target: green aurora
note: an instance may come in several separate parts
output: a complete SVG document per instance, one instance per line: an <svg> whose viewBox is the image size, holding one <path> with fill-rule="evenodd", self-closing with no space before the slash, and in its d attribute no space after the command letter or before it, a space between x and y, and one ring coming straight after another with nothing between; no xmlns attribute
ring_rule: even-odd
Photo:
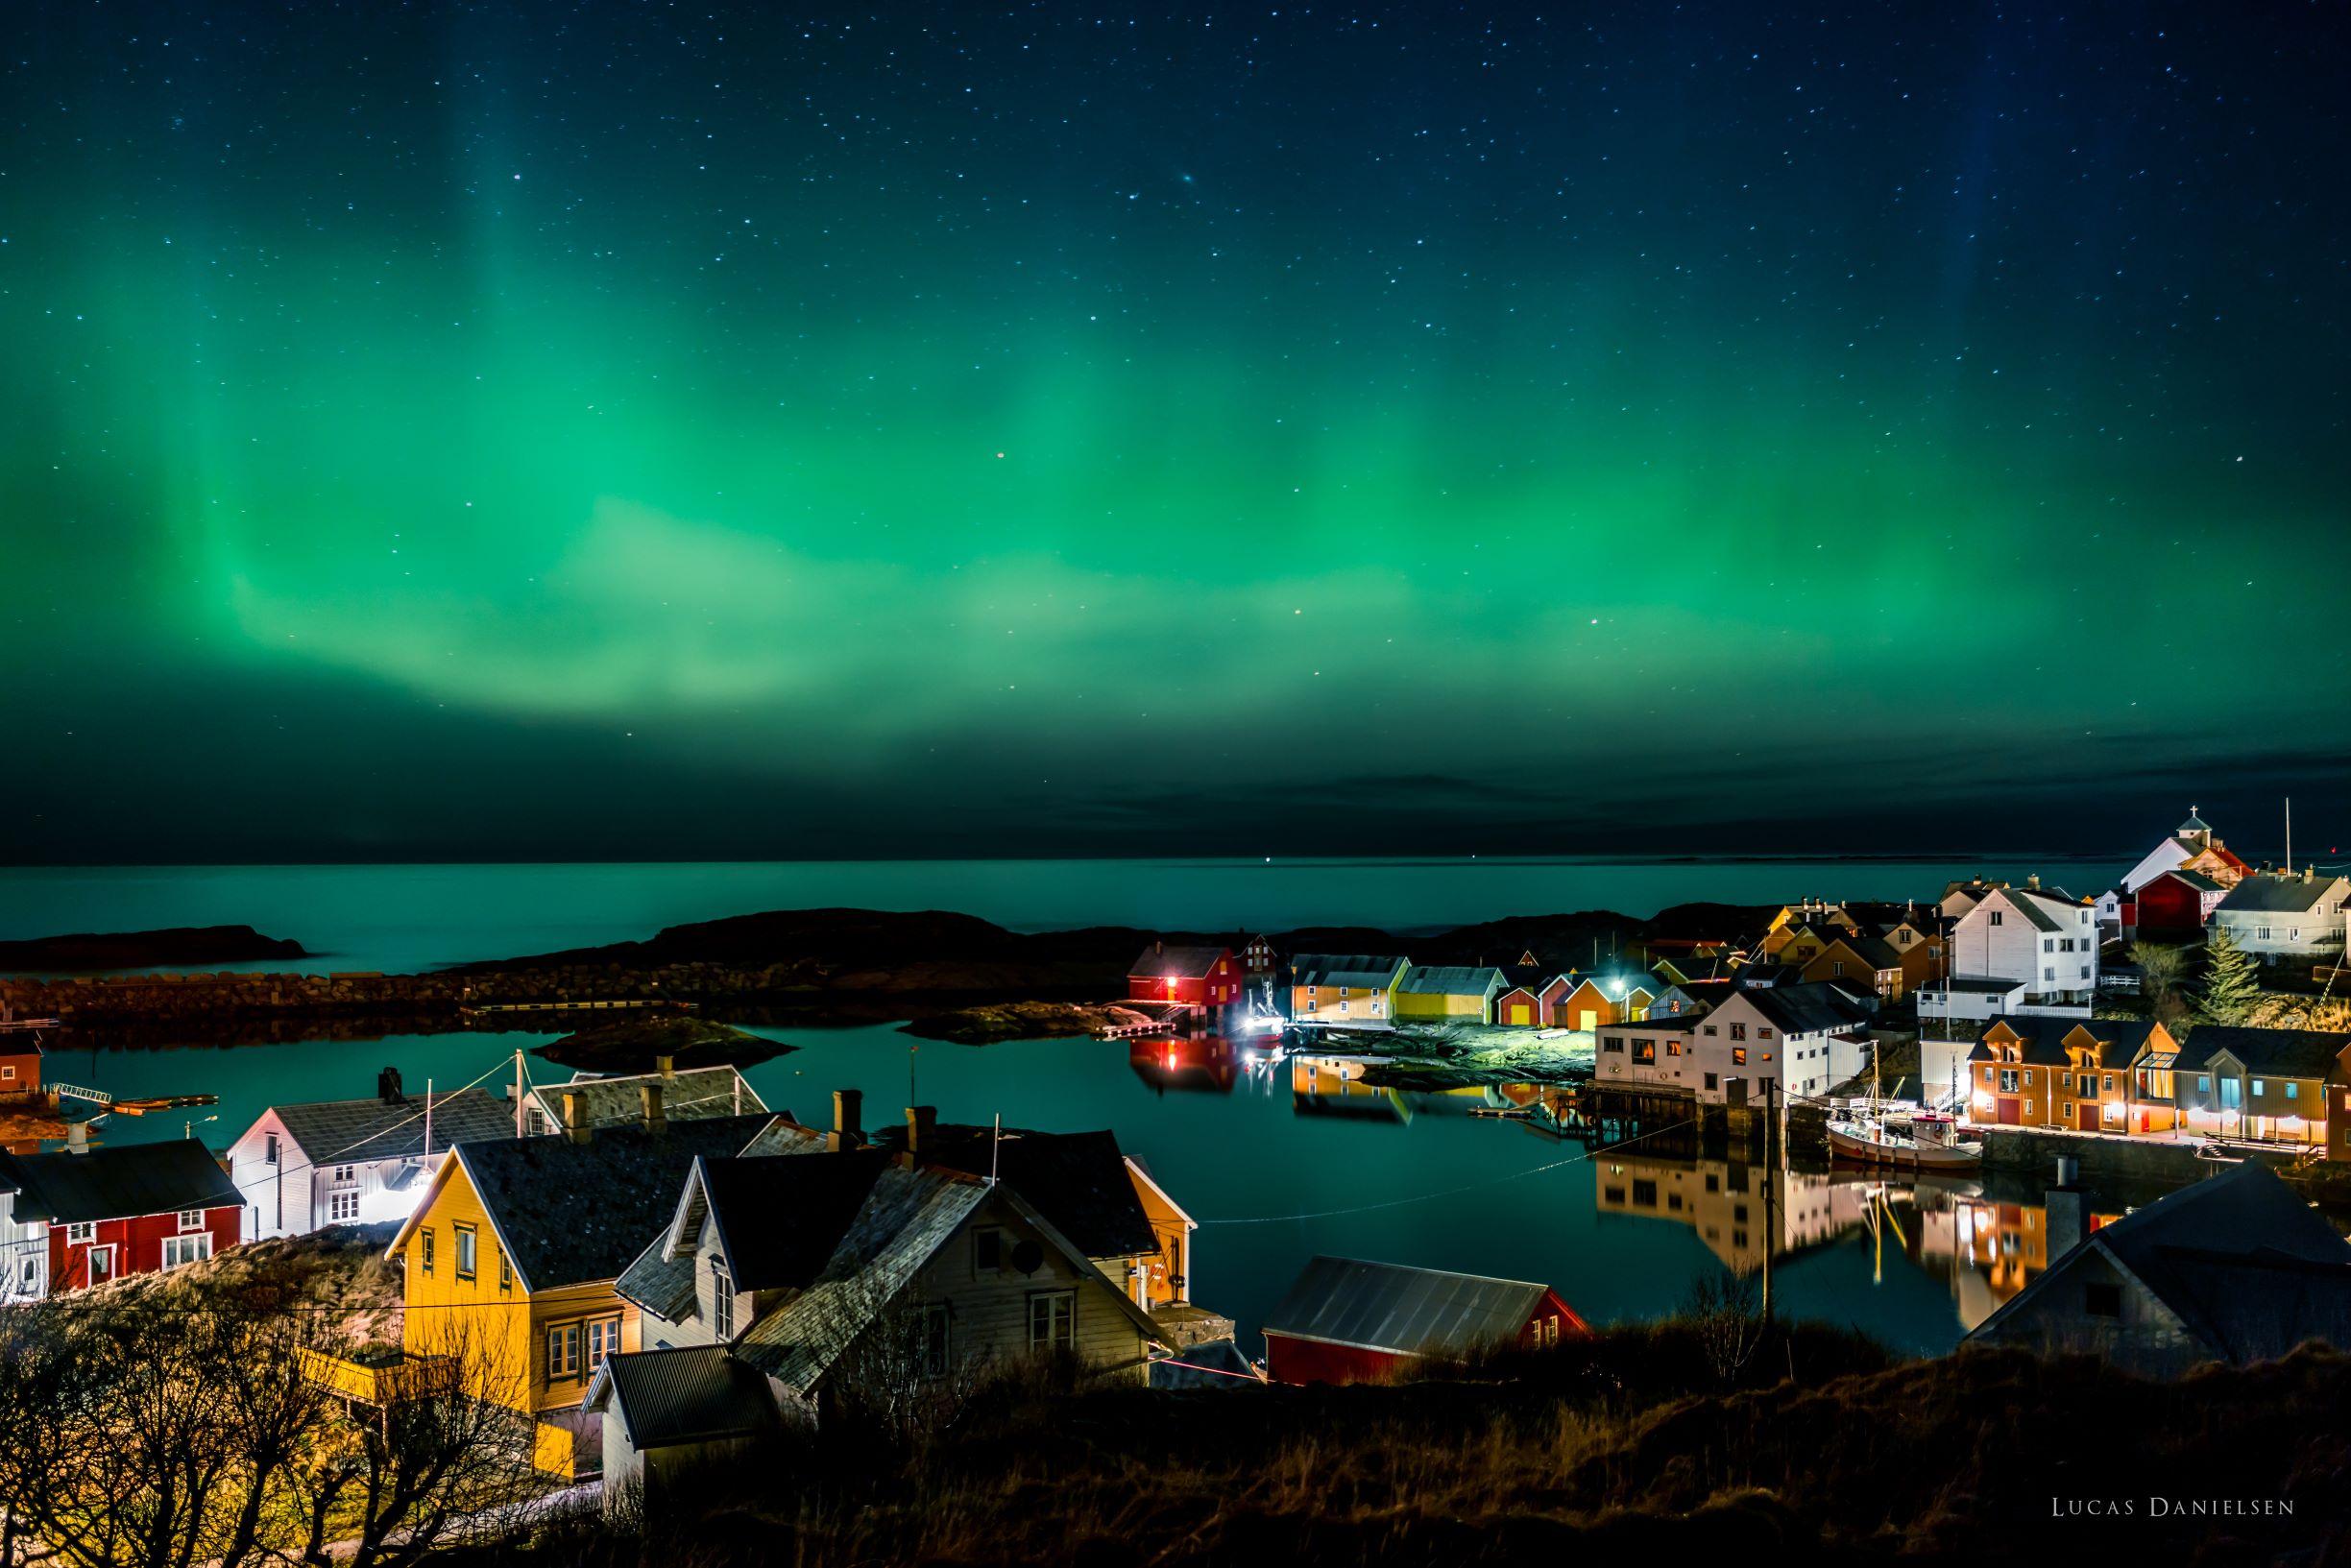
<svg viewBox="0 0 2351 1568"><path fill-rule="evenodd" d="M1595 21L1423 11L1120 20L947 8L833 18L432 5L329 12L52 5L15 13L0 76L0 642L17 699L7 860L1053 853L1428 853L2135 843L2196 799L2269 820L2282 790L2315 822L2345 808L2346 696L2343 127L2316 22L2152 12L1836 18L1736 5Z"/></svg>

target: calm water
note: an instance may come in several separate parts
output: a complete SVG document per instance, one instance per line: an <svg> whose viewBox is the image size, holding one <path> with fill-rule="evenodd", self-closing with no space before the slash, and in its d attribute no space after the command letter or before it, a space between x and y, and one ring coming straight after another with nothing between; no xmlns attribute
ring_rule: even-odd
<svg viewBox="0 0 2351 1568"><path fill-rule="evenodd" d="M1500 1102L1500 1091L1440 1095L1371 1092L1297 1060L1268 1066L1218 1042L1036 1041L979 1049L913 1041L888 1027L774 1031L801 1048L746 1074L770 1105L820 1122L836 1086L864 1090L869 1122L897 1116L912 1091L948 1120L1071 1130L1109 1127L1203 1223L1196 1243L1194 1297L1236 1318L1250 1348L1260 1319L1308 1256L1324 1251L1548 1282L1594 1322L1658 1315L1681 1305L1694 1280L1758 1262L1766 1234L1763 1207L1733 1191L1749 1174L1721 1164L1621 1151L1538 1171L1584 1151L1517 1122L1471 1117L1470 1107ZM1891 1211L1874 1208L1858 1181L1792 1175L1779 1201L1774 1291L1792 1313L1857 1325L1904 1351L1941 1352L2015 1286L1997 1283L2003 1252L1996 1243L1980 1266L1962 1256L1961 1233L1980 1241L2001 1211L1968 1212L1897 1193ZM225 1147L267 1103L367 1095L378 1066L399 1064L411 1090L448 1089L489 1072L492 1086L511 1081L510 1051L553 1036L505 1034L400 1037L376 1042L152 1050L62 1050L51 1056L52 1076L127 1095L208 1091L221 1098L211 1111L109 1119L101 1136L122 1143L181 1136L190 1115L206 1143ZM533 1058L534 1074L568 1075Z"/></svg>
<svg viewBox="0 0 2351 1568"><path fill-rule="evenodd" d="M1587 858L863 862L26 868L0 870L0 939L234 923L301 942L317 956L305 962L230 967L415 972L445 964L642 938L667 925L776 908L837 905L965 911L1022 931L1117 924L1150 929L1281 930L1310 925L1368 925L1403 931L1432 930L1506 916L1607 908L1640 917L1682 902L1775 903L1808 895L1862 899L1937 898L1946 880L1977 873L2019 879L2031 871L2081 894L2106 887L2123 867L2103 860L1995 855L1940 862Z"/></svg>

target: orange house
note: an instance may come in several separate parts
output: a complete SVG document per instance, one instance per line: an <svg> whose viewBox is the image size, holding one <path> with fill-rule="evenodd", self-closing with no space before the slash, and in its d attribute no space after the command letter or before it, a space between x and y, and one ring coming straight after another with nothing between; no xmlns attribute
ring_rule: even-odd
<svg viewBox="0 0 2351 1568"><path fill-rule="evenodd" d="M1840 932L1829 938L1819 954L1800 964L1801 977L1807 982L1835 981L1871 992L1889 1001L1903 996L1904 971L1901 955L1891 945L1875 937L1848 935Z"/></svg>
<svg viewBox="0 0 2351 1568"><path fill-rule="evenodd" d="M2178 1046L2159 1022L2140 1020L2069 1020L2022 1017L1994 1021L1969 1056L1971 1119L1988 1124L2039 1126L2121 1135L2169 1130L2172 1120L2172 1105L2144 1100L2140 1062L2171 1059Z"/></svg>

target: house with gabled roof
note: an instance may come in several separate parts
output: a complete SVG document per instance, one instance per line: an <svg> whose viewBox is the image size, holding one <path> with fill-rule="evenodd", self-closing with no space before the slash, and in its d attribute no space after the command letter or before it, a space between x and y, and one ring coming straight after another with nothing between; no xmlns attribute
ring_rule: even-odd
<svg viewBox="0 0 2351 1568"><path fill-rule="evenodd" d="M536 1462L549 1473L574 1478L594 1474L601 1457L599 1423L580 1411L590 1381L604 1360L640 1343L640 1314L615 1288L619 1277L673 1212L679 1185L696 1159L736 1155L788 1131L791 1143L821 1137L764 1114L667 1121L657 1083L647 1097L648 1115L633 1126L594 1125L586 1118L583 1095L567 1095L561 1134L461 1142L434 1172L425 1193L386 1251L403 1269L403 1353L415 1363L461 1363L476 1394L533 1418L538 1426Z"/></svg>
<svg viewBox="0 0 2351 1568"><path fill-rule="evenodd" d="M0 1302L40 1300L133 1275L165 1271L208 1258L240 1242L241 1196L209 1151L194 1139L168 1142L23 1155L0 1151Z"/></svg>
<svg viewBox="0 0 2351 1568"><path fill-rule="evenodd" d="M2339 875L2320 877L2307 867L2297 875L2265 873L2247 877L2234 886L2212 912L2210 928L2226 930L2238 945L2265 964L2340 964L2345 953L2346 904L2351 902L2351 880Z"/></svg>
<svg viewBox="0 0 2351 1568"><path fill-rule="evenodd" d="M2206 1362L2239 1365L2278 1359L2306 1341L2351 1347L2351 1243L2266 1166L2247 1160L2084 1235L1967 1336L1969 1344L2018 1345L2043 1353L2089 1353L2146 1376L2173 1377Z"/></svg>
<svg viewBox="0 0 2351 1568"><path fill-rule="evenodd" d="M1547 1285L1354 1259L1317 1255L1307 1264L1264 1322L1272 1381L1293 1384L1377 1382L1404 1376L1425 1360L1466 1356L1502 1347L1541 1348L1590 1333L1584 1320Z"/></svg>
<svg viewBox="0 0 2351 1568"><path fill-rule="evenodd" d="M2133 1134L2168 1132L2174 1117L2169 1095L2150 1098L2145 1090L2145 1063L2178 1050L2177 1043L2162 1024L2149 1020L2113 1019L2077 1020L2025 1016L1994 1020L1987 1025L1966 1059L1969 1109L1973 1120L1987 1124L2056 1127L2072 1131Z"/></svg>
<svg viewBox="0 0 2351 1568"><path fill-rule="evenodd" d="M1954 920L1949 937L1949 974L1919 991L1919 1012L1943 1018L1984 1020L2009 1013L2088 1018L2097 985L2099 939L2094 908L2058 889L2042 887L2036 876L2024 885L1990 884Z"/></svg>
<svg viewBox="0 0 2351 1568"><path fill-rule="evenodd" d="M1176 1002L1209 1008L1226 1006L1241 1000L1244 982L1241 963L1227 946L1171 946L1162 940L1142 951L1127 972L1128 1000Z"/></svg>
<svg viewBox="0 0 2351 1568"><path fill-rule="evenodd" d="M1890 943L1871 935L1848 933L1840 930L1830 936L1818 953L1798 967L1804 982L1844 982L1849 989L1883 1000L1899 1000L1903 994L1905 976L1902 955Z"/></svg>
<svg viewBox="0 0 2351 1568"><path fill-rule="evenodd" d="M1154 1320L1012 1185L873 1148L827 1149L803 1143L790 1154L697 1158L684 1179L668 1222L623 1273L618 1288L643 1315L645 1345L606 1363L588 1394L587 1411L600 1417L606 1507L654 1502L715 1445L750 1441L768 1423L816 1424L863 1387L949 1387L982 1367L1040 1355L1072 1355L1101 1379L1145 1386L1162 1332ZM642 1356L679 1357L647 1367Z"/></svg>
<svg viewBox="0 0 2351 1568"><path fill-rule="evenodd" d="M1408 969L1395 987L1394 1009L1399 1019L1473 1021L1490 1025L1494 1020L1493 1003L1506 985L1502 972L1493 966L1448 966L1416 965Z"/></svg>
<svg viewBox="0 0 2351 1568"><path fill-rule="evenodd" d="M1395 955L1302 953L1293 956L1289 969L1292 1021L1336 1026L1392 1027L1395 1015L1395 990L1410 966L1408 958Z"/></svg>
<svg viewBox="0 0 2351 1568"><path fill-rule="evenodd" d="M2327 1146L2331 1152L2344 1146L2329 1136L2329 1096L2351 1078L2351 1033L2297 1028L2268 1028L2209 1025L2196 1025L2179 1045L2171 1070L2179 1124L2193 1134L2244 1141Z"/></svg>
<svg viewBox="0 0 2351 1568"><path fill-rule="evenodd" d="M390 1222L408 1216L435 1170L459 1141L515 1136L516 1107L476 1087L436 1096L407 1096L388 1069L376 1098L275 1105L267 1108L229 1149L230 1174L245 1198L248 1239L301 1235L330 1225Z"/></svg>

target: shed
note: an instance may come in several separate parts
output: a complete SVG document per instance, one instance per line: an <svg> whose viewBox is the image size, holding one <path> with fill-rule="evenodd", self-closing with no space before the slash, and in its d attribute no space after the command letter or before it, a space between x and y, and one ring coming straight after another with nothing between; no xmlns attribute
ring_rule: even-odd
<svg viewBox="0 0 2351 1568"><path fill-rule="evenodd" d="M1447 966L1417 965L1407 970L1395 989L1395 1015L1401 1019L1474 1019L1482 1023L1493 1023L1493 1003L1506 985L1500 970L1490 966Z"/></svg>
<svg viewBox="0 0 2351 1568"><path fill-rule="evenodd" d="M1422 1358L1464 1355L1497 1346L1553 1344L1563 1335L1582 1336L1590 1332L1582 1319L1547 1285L1322 1255L1312 1259L1264 1322L1271 1379L1293 1384L1381 1381L1404 1375Z"/></svg>

